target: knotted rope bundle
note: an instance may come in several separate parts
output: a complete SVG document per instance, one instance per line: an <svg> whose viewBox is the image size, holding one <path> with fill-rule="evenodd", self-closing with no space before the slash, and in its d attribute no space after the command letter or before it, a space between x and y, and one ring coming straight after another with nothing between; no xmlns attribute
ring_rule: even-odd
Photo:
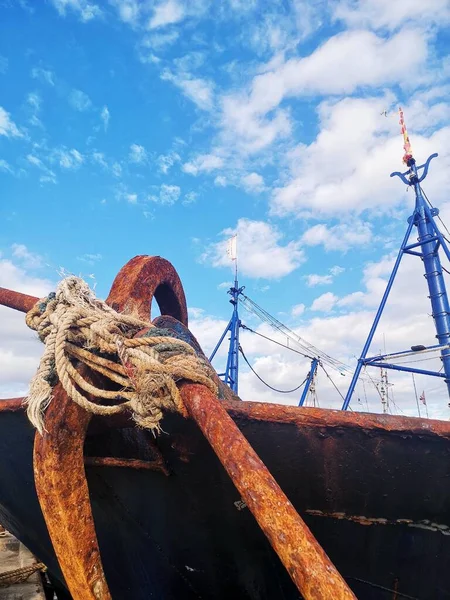
<svg viewBox="0 0 450 600"><path fill-rule="evenodd" d="M26 322L29 327L36 330L45 347L38 370L31 382L29 395L27 399L27 413L30 420L41 434L44 428L43 415L52 399L52 389L59 381L70 398L85 410L98 415L110 415L130 410L138 426L160 432L160 421L165 410L176 411L186 414L176 382L181 379L203 384L217 395L217 386L211 378L213 371L209 364L187 343L174 337L169 330L160 329L142 320L116 312L104 302L97 299L86 283L78 277L68 277L61 281L56 291L37 303L26 315ZM81 364L97 372L118 387L117 391L99 388L88 380L84 374L88 369L80 369ZM94 402L88 398L87 394L104 401L121 403L109 405ZM134 337L138 331L150 327L148 333L141 337Z"/></svg>

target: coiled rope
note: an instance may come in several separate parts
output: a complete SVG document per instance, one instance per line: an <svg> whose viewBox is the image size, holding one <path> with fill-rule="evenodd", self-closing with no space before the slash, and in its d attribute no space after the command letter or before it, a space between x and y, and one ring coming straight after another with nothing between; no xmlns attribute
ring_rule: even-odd
<svg viewBox="0 0 450 600"><path fill-rule="evenodd" d="M78 277L68 277L60 282L56 291L38 302L26 315L26 324L36 331L45 348L38 370L31 382L29 395L26 400L28 418L42 435L44 428L44 413L52 399L53 388L59 382L72 400L87 411L104 416L130 411L138 426L160 432L160 424L164 411L178 411L187 416L176 382L182 379L205 385L217 396L217 387L211 377L213 373L212 367L190 345L174 336L173 332L155 327L149 323L136 318L118 313L102 301L97 299L86 283ZM101 373L116 389L102 389L93 384L85 374L89 369ZM141 337L134 337L141 329L150 328L147 334ZM89 400L88 394L101 402ZM88 369L79 369L84 364Z"/></svg>

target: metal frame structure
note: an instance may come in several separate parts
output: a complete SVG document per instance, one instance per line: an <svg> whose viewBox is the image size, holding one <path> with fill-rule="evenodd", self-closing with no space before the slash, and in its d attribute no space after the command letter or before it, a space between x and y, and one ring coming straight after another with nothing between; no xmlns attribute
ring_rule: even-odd
<svg viewBox="0 0 450 600"><path fill-rule="evenodd" d="M405 140L405 155L404 160L409 168L405 173L397 172L391 173L391 177L398 176L408 187L413 187L415 194L415 207L413 213L408 219L408 226L384 294L360 357L342 407L343 411L348 408L363 366L371 366L410 372L444 378L450 395L450 308L439 255L441 247L450 262L450 250L434 219L439 213L438 209L431 207L425 198L420 184L426 178L431 160L438 156L437 152L431 155L424 164L417 166L415 160L410 153L410 145L403 119L403 114L400 109L400 121ZM404 352L366 357L387 301L404 253L420 257L424 264L425 272L433 314L438 342L436 346L413 348ZM440 350L443 367L443 372L430 371L386 362L387 360L436 350ZM408 242L414 225L417 227L418 241L413 243Z"/></svg>
<svg viewBox="0 0 450 600"><path fill-rule="evenodd" d="M238 306L238 299L246 286L239 287L236 268L234 286L227 291L231 296L230 302L233 306L233 310L232 317L208 360L212 362L227 333L230 332L230 341L225 372L218 375L223 378L224 383L230 387L235 394L238 394L239 362L239 330L242 324L239 317Z"/></svg>

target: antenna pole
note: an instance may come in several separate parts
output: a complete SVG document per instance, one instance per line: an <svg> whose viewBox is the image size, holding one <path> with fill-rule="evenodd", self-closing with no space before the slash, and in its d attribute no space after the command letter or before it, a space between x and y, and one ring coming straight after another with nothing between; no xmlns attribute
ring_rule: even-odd
<svg viewBox="0 0 450 600"><path fill-rule="evenodd" d="M363 365L375 364L374 358L367 358L367 354L383 311L404 253L420 257L423 262L438 342L438 348L441 347L441 358L448 391L450 397L450 307L438 251L441 247L450 261L450 252L445 239L436 224L434 217L439 214L438 208L430 208L424 197L420 183L427 177L430 161L438 155L432 154L423 165L417 166L412 154L412 150L404 119L403 112L400 107L399 112L401 130L404 143L404 151L403 162L409 167L405 173L393 172L390 177L397 176L408 186L413 187L415 194L415 205L413 213L408 220L408 228L384 294L359 360L342 408L345 411L348 407ZM377 361L375 365L400 370L408 370L412 372L420 372L416 369L391 365ZM408 244L409 239L413 226L417 227L417 243ZM441 377L442 373L429 373Z"/></svg>
<svg viewBox="0 0 450 600"><path fill-rule="evenodd" d="M230 332L229 345L225 372L219 375L223 378L224 383L230 387L235 394L238 394L239 364L239 332L242 325L239 317L238 304L239 298L246 286L239 287L238 278L237 252L236 245L236 236L233 237L229 247L228 254L235 264L234 275L234 285L230 288L228 292L231 296L230 302L233 306L233 311L232 316L227 326L209 359L211 362L217 352L227 333Z"/></svg>

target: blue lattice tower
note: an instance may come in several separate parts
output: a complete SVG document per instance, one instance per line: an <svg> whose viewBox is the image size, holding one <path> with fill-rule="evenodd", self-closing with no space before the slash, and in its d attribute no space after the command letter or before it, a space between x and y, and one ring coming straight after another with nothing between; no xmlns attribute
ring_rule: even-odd
<svg viewBox="0 0 450 600"><path fill-rule="evenodd" d="M441 249L450 262L450 252L446 241L436 223L435 218L439 213L438 209L431 207L424 196L420 183L426 178L431 160L439 155L435 154L431 155L424 164L417 166L412 154L410 143L403 117L403 112L399 108L401 129L404 139L405 154L403 159L409 169L404 173L394 172L391 177L397 176L408 186L413 188L415 193L415 207L413 213L408 219L408 226L384 294L360 357L342 408L344 410L348 409L361 369L365 366L372 366L386 368L444 378L450 395L450 308L439 253ZM436 331L437 345L426 348L422 346L406 351L388 355L393 358L413 354L418 351L439 350L443 366L443 372L431 371L393 364L385 362L387 354L367 358L368 352L404 254L409 254L421 258L424 268ZM408 243L414 226L417 230L417 242Z"/></svg>

